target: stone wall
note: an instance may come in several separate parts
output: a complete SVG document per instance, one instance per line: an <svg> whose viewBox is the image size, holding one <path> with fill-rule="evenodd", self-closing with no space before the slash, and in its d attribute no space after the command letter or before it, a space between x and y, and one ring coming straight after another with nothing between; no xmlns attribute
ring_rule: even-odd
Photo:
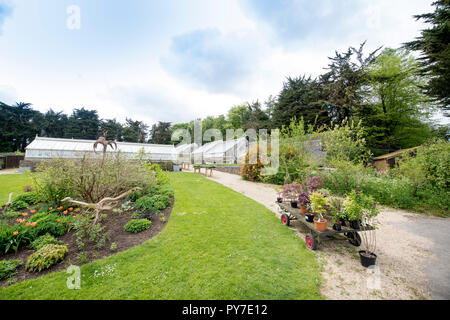
<svg viewBox="0 0 450 320"><path fill-rule="evenodd" d="M215 170L227 173L238 175L240 175L241 167L242 166L226 166L216 165L216 168L213 169Z"/></svg>

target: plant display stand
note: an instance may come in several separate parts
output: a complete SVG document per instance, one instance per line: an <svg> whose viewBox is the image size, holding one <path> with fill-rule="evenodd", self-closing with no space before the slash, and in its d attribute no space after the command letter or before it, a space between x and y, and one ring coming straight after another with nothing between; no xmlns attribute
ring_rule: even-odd
<svg viewBox="0 0 450 320"><path fill-rule="evenodd" d="M306 235L305 240L308 247L312 250L317 250L322 241L331 240L348 240L353 245L357 247L361 246L361 238L358 232L362 232L374 229L371 227L365 228L365 230L357 229L353 229L346 227L342 227L342 230L338 231L332 229L330 221L333 219L327 218L328 223L326 231L322 232L316 230L313 223L307 222L304 215L300 211L300 209L292 208L289 203L285 202L281 203L277 202L281 216L281 221L284 225L289 226L291 221L296 220L300 222L309 229L310 232Z"/></svg>
<svg viewBox="0 0 450 320"><path fill-rule="evenodd" d="M183 162L181 165L182 167L182 169L190 169L190 163Z"/></svg>
<svg viewBox="0 0 450 320"><path fill-rule="evenodd" d="M213 168L214 170L215 166L213 165L207 165L199 164L195 164L194 167L194 173L198 173L201 174L201 169L204 168L205 170L205 174L203 174L207 177L209 171L209 177L212 177Z"/></svg>

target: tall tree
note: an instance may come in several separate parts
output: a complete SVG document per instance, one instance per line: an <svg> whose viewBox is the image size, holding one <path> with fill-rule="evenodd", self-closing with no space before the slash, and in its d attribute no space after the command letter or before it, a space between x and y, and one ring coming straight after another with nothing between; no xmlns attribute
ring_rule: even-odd
<svg viewBox="0 0 450 320"><path fill-rule="evenodd" d="M408 52L387 48L383 52L369 68L371 92L368 97L368 105L358 114L368 132L368 144L373 150L374 154L384 153L399 149L420 145L431 136L430 127L424 122L429 116L430 107L427 97L422 92L421 87L425 81L419 74L419 67L417 61Z"/></svg>
<svg viewBox="0 0 450 320"><path fill-rule="evenodd" d="M34 137L39 133L39 124L42 119L42 114L38 111L33 110L30 103L17 102L15 106L10 106L4 103L0 102L0 146L3 152L19 151L23 151L27 144L31 142Z"/></svg>
<svg viewBox="0 0 450 320"><path fill-rule="evenodd" d="M40 126L40 135L46 137L63 138L67 129L68 123L68 119L67 115L60 112L56 112L50 108L43 116L43 120Z"/></svg>
<svg viewBox="0 0 450 320"><path fill-rule="evenodd" d="M68 119L68 125L65 134L65 138L84 139L94 140L97 139L100 123L97 111L95 110L88 110L84 108L79 109L74 109L72 115Z"/></svg>
<svg viewBox="0 0 450 320"><path fill-rule="evenodd" d="M125 142L144 143L145 143L147 135L148 125L147 125L141 121L134 121L131 119L127 118L125 126L123 130L123 139Z"/></svg>
<svg viewBox="0 0 450 320"><path fill-rule="evenodd" d="M422 52L420 59L422 69L421 70L423 75L431 76L426 86L426 92L438 102L439 102L444 111L450 111L450 0L439 0L432 3L435 8L435 12L413 16L418 20L422 20L432 25L431 27L421 31L421 35L414 40L405 44L408 49Z"/></svg>
<svg viewBox="0 0 450 320"><path fill-rule="evenodd" d="M375 59L380 48L372 52L366 57L364 57L364 50L365 42L360 45L359 49L351 47L344 53L335 52L335 57L329 57L330 62L327 68L329 71L320 77L320 83L324 88L325 102L322 102L322 105L328 105L332 119L334 123L340 123L345 119L351 118L356 110L362 106L369 78L367 68Z"/></svg>
<svg viewBox="0 0 450 320"><path fill-rule="evenodd" d="M100 131L102 134L106 132L107 132L107 134L105 138L108 140L123 141L123 128L122 124L116 121L116 119L110 119L106 120L102 119L100 123Z"/></svg>
<svg viewBox="0 0 450 320"><path fill-rule="evenodd" d="M320 101L323 100L322 88L318 81L309 77L304 76L296 78L288 78L284 84L281 92L278 97L277 102L272 112L272 118L273 126L278 127L290 125L291 119L295 117L299 119L303 117L305 123L311 124L317 121L317 125L329 123L330 119L328 113L328 106Z"/></svg>
<svg viewBox="0 0 450 320"><path fill-rule="evenodd" d="M171 142L171 123L169 122L163 122L159 121L157 124L153 124L151 129L150 132L150 137L149 142L155 144L170 144Z"/></svg>

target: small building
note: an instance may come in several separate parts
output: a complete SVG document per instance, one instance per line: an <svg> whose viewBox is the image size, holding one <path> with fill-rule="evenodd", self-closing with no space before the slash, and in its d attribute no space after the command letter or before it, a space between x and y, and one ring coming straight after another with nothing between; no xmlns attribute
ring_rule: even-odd
<svg viewBox="0 0 450 320"><path fill-rule="evenodd" d="M389 168L393 169L396 165L396 158L398 158L402 156L402 154L407 153L405 152L413 153L419 148L417 147L413 147L415 148L404 149L400 150L380 156L373 158L374 164L375 169L380 172L386 171Z"/></svg>

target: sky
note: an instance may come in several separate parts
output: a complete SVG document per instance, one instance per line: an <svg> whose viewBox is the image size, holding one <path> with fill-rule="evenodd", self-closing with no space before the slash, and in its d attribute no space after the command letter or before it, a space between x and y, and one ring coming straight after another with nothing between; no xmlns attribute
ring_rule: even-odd
<svg viewBox="0 0 450 320"><path fill-rule="evenodd" d="M176 123L227 113L232 106L258 100L262 101L279 93L286 78L305 74L315 77L323 72L335 50L342 51L366 41L367 52L381 46L394 48L415 38L425 26L412 15L433 11L432 0L323 0L319 1L291 0L170 0L163 1L143 0L114 1L103 0L0 0L0 101L13 104L17 101L32 103L34 108L44 112L50 108L68 113L74 108L97 109L101 118L123 121L128 117L151 124L161 120Z"/></svg>

